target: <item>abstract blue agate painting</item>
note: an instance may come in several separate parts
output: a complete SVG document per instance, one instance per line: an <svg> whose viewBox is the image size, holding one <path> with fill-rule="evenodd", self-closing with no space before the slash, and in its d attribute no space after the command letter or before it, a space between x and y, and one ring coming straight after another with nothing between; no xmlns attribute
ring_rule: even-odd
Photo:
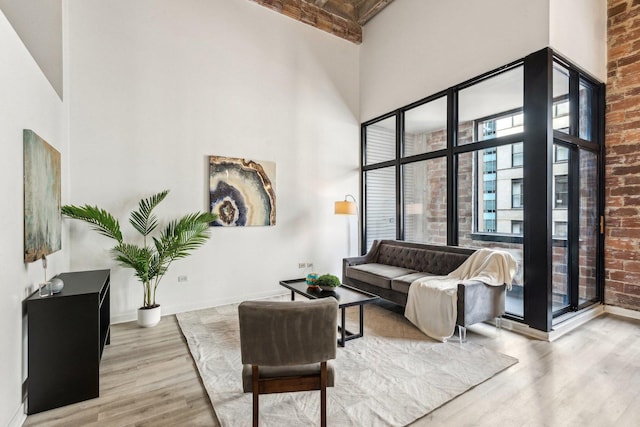
<svg viewBox="0 0 640 427"><path fill-rule="evenodd" d="M31 130L25 129L23 133L24 181L24 262L32 262L61 249L61 154Z"/></svg>
<svg viewBox="0 0 640 427"><path fill-rule="evenodd" d="M209 156L209 184L210 190L209 211L218 215L218 219L210 225L217 226L268 226L275 225L276 211L275 180L275 163L267 161L257 161L240 158L234 158L219 156Z"/></svg>

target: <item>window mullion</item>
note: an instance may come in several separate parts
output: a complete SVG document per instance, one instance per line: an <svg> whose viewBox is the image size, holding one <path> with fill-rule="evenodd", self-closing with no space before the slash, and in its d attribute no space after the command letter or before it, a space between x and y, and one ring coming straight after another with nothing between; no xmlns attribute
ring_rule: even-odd
<svg viewBox="0 0 640 427"><path fill-rule="evenodd" d="M552 172L551 167L553 150L552 125L552 70L553 62L551 49L544 49L525 57L524 84L524 95L525 127L523 149L525 161L523 171L523 191L527 204L524 210L524 258L525 271L524 284L524 318L526 323L535 328L544 331L550 331L552 326L552 282L551 269L552 263L551 250L552 246L551 229L552 211L550 201Z"/></svg>
<svg viewBox="0 0 640 427"><path fill-rule="evenodd" d="M569 265L580 268L580 261L579 257L580 245L579 239L580 235L580 149L574 146L569 157L569 174L568 179L569 193L568 197L569 207L569 213L568 218L569 222L568 251ZM568 268L569 297L569 302L572 310L577 310L579 303L579 271L575 268Z"/></svg>
<svg viewBox="0 0 640 427"><path fill-rule="evenodd" d="M400 161L404 139L404 113L400 110L396 116L396 148L395 169L396 191L396 239L400 240L404 240L403 202L402 171Z"/></svg>
<svg viewBox="0 0 640 427"><path fill-rule="evenodd" d="M458 205L457 198L457 187L458 163L456 158L454 158L454 148L457 144L458 126L458 91L452 88L447 91L447 155L447 209L447 244L451 246L458 246L458 216L457 209Z"/></svg>
<svg viewBox="0 0 640 427"><path fill-rule="evenodd" d="M569 75L569 102L570 108L569 112L570 118L569 134L578 138L579 134L579 114L580 110L579 93L579 76L576 70L570 70Z"/></svg>

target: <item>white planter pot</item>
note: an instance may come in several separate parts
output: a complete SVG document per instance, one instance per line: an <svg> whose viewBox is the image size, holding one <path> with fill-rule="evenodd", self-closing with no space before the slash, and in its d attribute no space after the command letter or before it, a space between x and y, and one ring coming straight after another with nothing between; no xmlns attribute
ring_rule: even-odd
<svg viewBox="0 0 640 427"><path fill-rule="evenodd" d="M161 318L161 308L158 304L158 306L150 309L144 308L138 308L138 318L137 322L140 327L152 327L158 324Z"/></svg>

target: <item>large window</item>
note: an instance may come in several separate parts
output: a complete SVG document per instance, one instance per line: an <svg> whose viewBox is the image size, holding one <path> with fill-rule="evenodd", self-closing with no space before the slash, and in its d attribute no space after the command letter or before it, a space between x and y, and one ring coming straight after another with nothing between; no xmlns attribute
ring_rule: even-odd
<svg viewBox="0 0 640 427"><path fill-rule="evenodd" d="M524 72L522 66L517 66L500 73L489 77L462 89L458 93L458 134L457 145L463 145L493 139L503 138L510 135L523 133L524 125L522 110L523 104L523 84Z"/></svg>
<svg viewBox="0 0 640 427"><path fill-rule="evenodd" d="M402 169L404 200L403 218L404 222L404 236L407 241L426 243L447 244L447 194L446 157L440 157L432 159L405 164Z"/></svg>
<svg viewBox="0 0 640 427"><path fill-rule="evenodd" d="M544 49L523 59L363 124L363 252L369 249L374 239L391 238L416 242L478 247L502 248L512 253L518 263L518 272L507 295L506 314L541 330L549 330L551 323L545 301L552 301L554 316L579 308L602 297L601 283L602 239L595 227L600 219L602 135L602 86L559 57L550 62L550 49ZM550 256L540 256L546 250Z"/></svg>
<svg viewBox="0 0 640 427"><path fill-rule="evenodd" d="M553 90L553 105L552 109L553 121L553 129L557 130L566 134L570 133L570 118L571 106L569 102L570 84L570 71L567 67L557 62L553 62L553 80L552 84Z"/></svg>
<svg viewBox="0 0 640 427"><path fill-rule="evenodd" d="M404 114L404 124L403 157L445 149L447 144L447 97L441 97L432 101L424 103L408 110Z"/></svg>
<svg viewBox="0 0 640 427"><path fill-rule="evenodd" d="M374 240L379 239L396 239L396 215L395 202L396 198L395 175L394 168L390 167L380 169L372 170L366 173L364 177L366 187L365 198L366 219L365 224L365 228L367 232L367 248L370 248Z"/></svg>
<svg viewBox="0 0 640 427"><path fill-rule="evenodd" d="M524 130L523 123L524 115L519 108L516 112L505 113L489 118L477 120L477 128L478 140L485 140L513 134L520 133Z"/></svg>
<svg viewBox="0 0 640 427"><path fill-rule="evenodd" d="M396 128L395 115L366 127L366 137L365 164L373 164L394 159L396 155L395 149L396 145Z"/></svg>

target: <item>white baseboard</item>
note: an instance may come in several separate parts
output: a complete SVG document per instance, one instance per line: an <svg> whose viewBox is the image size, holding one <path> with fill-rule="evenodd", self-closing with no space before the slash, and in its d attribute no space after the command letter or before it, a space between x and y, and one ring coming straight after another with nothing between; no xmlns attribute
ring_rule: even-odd
<svg viewBox="0 0 640 427"><path fill-rule="evenodd" d="M640 311L632 310L619 307L610 305L605 305L605 312L624 317L635 319L640 319Z"/></svg>
<svg viewBox="0 0 640 427"><path fill-rule="evenodd" d="M592 319L597 317L605 313L605 308L601 305L597 305L571 317L564 321L554 325L552 330L548 332L541 331L530 327L528 325L507 319L502 319L502 329L509 330L539 340L551 342L556 340Z"/></svg>
<svg viewBox="0 0 640 427"><path fill-rule="evenodd" d="M27 416L25 412L25 408L24 404L21 404L10 421L7 427L21 427L24 423L26 420Z"/></svg>
<svg viewBox="0 0 640 427"><path fill-rule="evenodd" d="M171 315L184 312L198 310L213 307L237 303L248 300L253 300L267 298L287 294L289 291L282 288L263 292L238 296L197 302L187 304L167 306L169 305L162 305L162 316ZM111 318L111 324L123 323L137 320L137 310L132 312L113 316Z"/></svg>
<svg viewBox="0 0 640 427"><path fill-rule="evenodd" d="M559 322L558 324L554 325L553 330L549 334L549 341L553 341L572 331L591 320L605 313L604 305L598 304L579 313L571 317L564 321Z"/></svg>
<svg viewBox="0 0 640 427"><path fill-rule="evenodd" d="M502 329L507 330L536 339L544 341L549 341L548 333L534 329L527 325L522 323L503 318L501 322ZM489 322L490 323L496 325L493 321Z"/></svg>

